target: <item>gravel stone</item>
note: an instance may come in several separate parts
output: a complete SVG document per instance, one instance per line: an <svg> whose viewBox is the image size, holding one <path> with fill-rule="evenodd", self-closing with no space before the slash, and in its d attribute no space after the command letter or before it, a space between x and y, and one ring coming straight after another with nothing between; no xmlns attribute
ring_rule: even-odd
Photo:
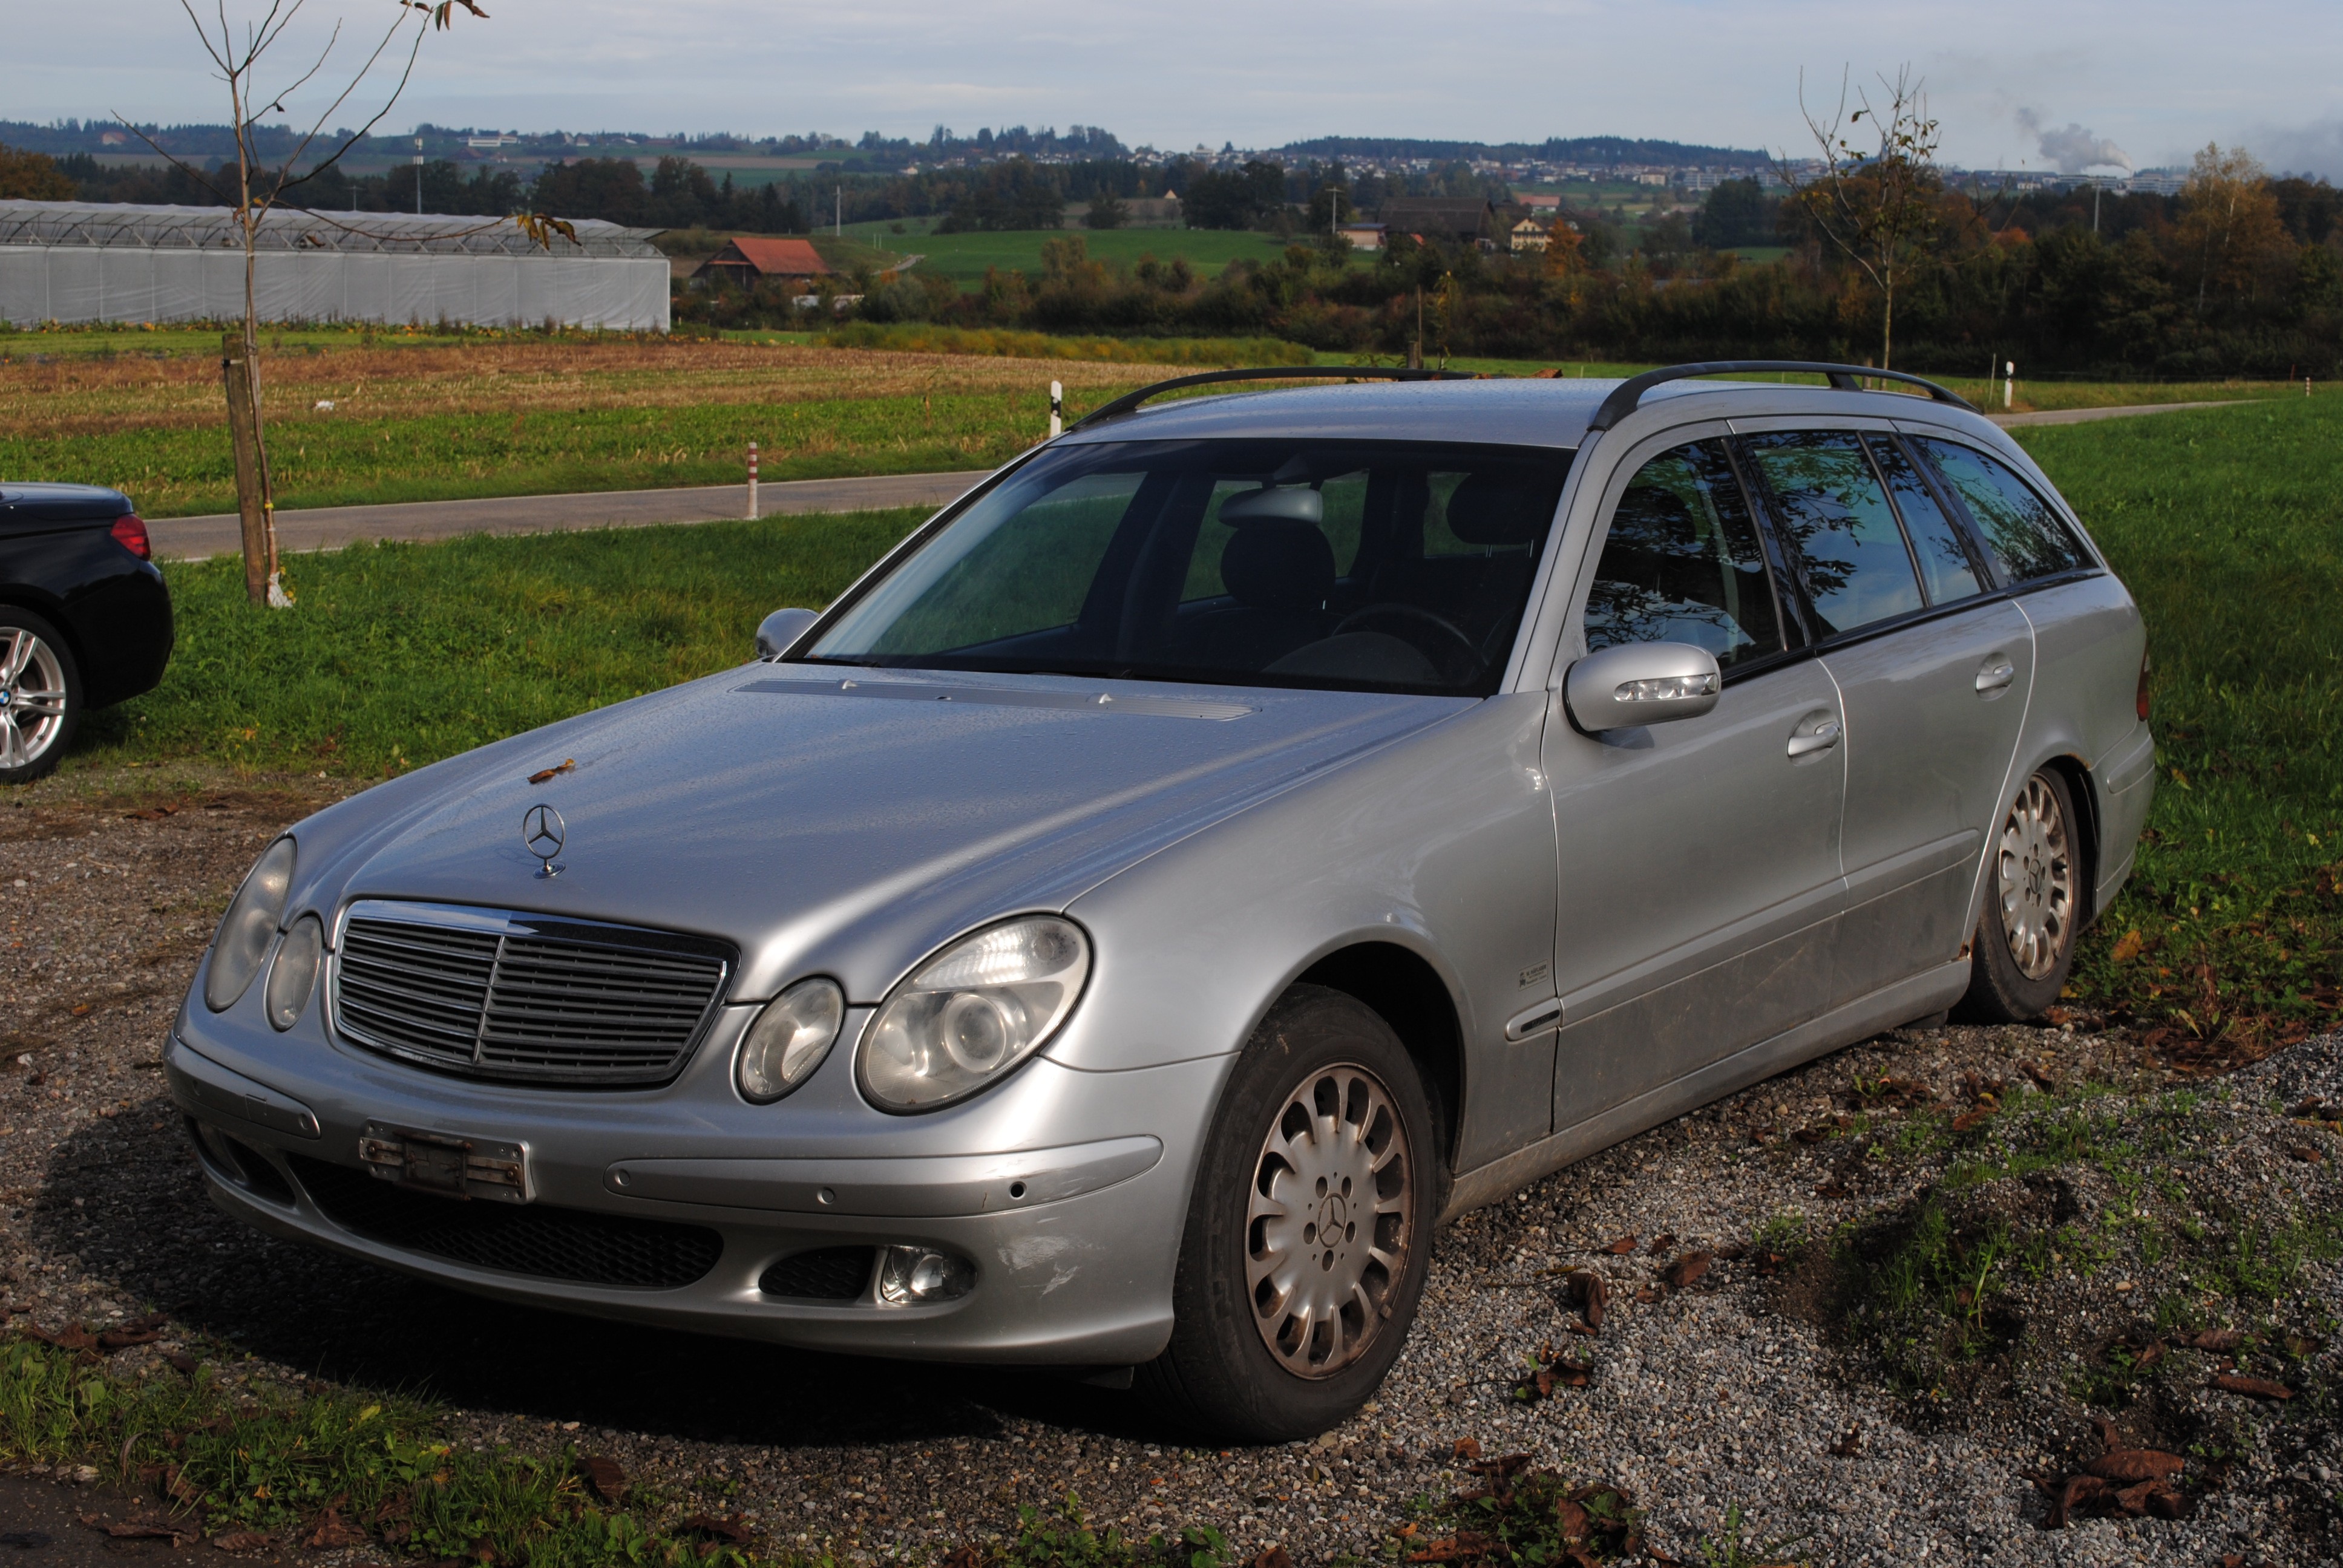
<svg viewBox="0 0 2343 1568"><path fill-rule="evenodd" d="M192 966L241 875L276 831L338 792L327 780L171 781L151 772L50 779L0 799L0 899L8 962L0 972L0 1312L53 1329L169 1311L167 1337L115 1355L118 1368L194 1351L254 1389L339 1381L416 1390L445 1400L462 1440L551 1454L570 1444L671 1490L684 1511L743 1512L768 1548L830 1546L852 1562L933 1555L950 1543L1013 1531L1020 1504L1048 1510L1075 1491L1093 1521L1142 1534L1190 1522L1219 1525L1244 1554L1282 1543L1299 1564L1377 1551L1411 1501L1463 1484L1458 1440L1632 1490L1667 1553L1695 1558L1737 1505L1751 1545L1796 1539L1782 1554L1831 1563L2213 1564L2340 1562L2331 1531L2343 1459L2331 1412L2282 1412L2187 1521L2084 1519L2061 1533L2039 1529L2045 1500L2032 1481L2082 1452L2083 1408L2048 1375L1949 1416L1899 1403L1795 1287L1764 1273L1751 1239L1788 1211L1818 1235L1916 1197L1942 1171L1942 1159L1869 1161L1789 1136L1840 1114L1857 1082L2006 1081L2003 1116L2025 1114L2034 1081L2117 1085L2092 1104L2108 1116L2138 1115L2167 1081L2124 1036L2064 1029L1925 1028L1886 1034L1732 1097L1568 1168L1441 1234L1420 1322L1380 1397L1352 1422L1312 1442L1258 1449L1196 1449L1155 1428L1131 1396L1041 1374L859 1360L548 1314L477 1299L252 1231L211 1209L160 1077L160 1047ZM2343 1103L2343 1037L2324 1036L2207 1087L2187 1156L2221 1173L2249 1213L2339 1201L2336 1138L2285 1116L2306 1097ZM2115 1332L2167 1286L2142 1267L2131 1291L2103 1276L2054 1280L2037 1310ZM1591 1382L1531 1403L1513 1397L1547 1345L1594 1357ZM1598 1335L1570 1334L1574 1270L1606 1280L1609 1308ZM2332 1324L2343 1279L2333 1260L2306 1264L2298 1292ZM1666 1288L1662 1271L1695 1250L1716 1261L1684 1290ZM2085 1213L2124 1200L2114 1189L2077 1191ZM2337 1335L2312 1359L2335 1386ZM2323 1138L2323 1163L2288 1153Z"/></svg>

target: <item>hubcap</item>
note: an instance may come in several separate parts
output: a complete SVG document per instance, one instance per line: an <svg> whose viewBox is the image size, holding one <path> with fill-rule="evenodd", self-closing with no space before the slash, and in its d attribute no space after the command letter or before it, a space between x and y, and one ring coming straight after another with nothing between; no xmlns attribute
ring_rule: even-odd
<svg viewBox="0 0 2343 1568"><path fill-rule="evenodd" d="M2003 824L1998 857L1998 883L2003 928L2012 957L2026 980L2040 980L2052 973L2063 955L2070 933L2074 905L2073 868L2066 824L2055 791L2038 774L2030 779Z"/></svg>
<svg viewBox="0 0 2343 1568"><path fill-rule="evenodd" d="M1413 1239L1413 1162L1403 1122L1383 1084L1364 1068L1342 1063L1315 1071L1295 1089L1270 1127L1257 1158L1247 1216L1247 1282L1257 1328L1269 1350L1291 1372L1312 1379L1332 1375L1362 1356L1383 1327L1385 1304L1403 1274Z"/></svg>
<svg viewBox="0 0 2343 1568"><path fill-rule="evenodd" d="M20 628L0 626L0 767L19 767L36 761L51 749L62 729L67 708L63 668L56 656L39 638Z"/></svg>

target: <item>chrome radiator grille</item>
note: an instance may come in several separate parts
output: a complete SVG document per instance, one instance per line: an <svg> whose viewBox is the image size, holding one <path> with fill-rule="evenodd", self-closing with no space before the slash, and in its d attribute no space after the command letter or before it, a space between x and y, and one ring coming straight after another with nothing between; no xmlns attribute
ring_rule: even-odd
<svg viewBox="0 0 2343 1568"><path fill-rule="evenodd" d="M720 999L730 967L728 954L711 943L666 933L481 910L373 902L357 905L345 922L334 963L333 1001L336 1027L353 1044L407 1060L476 1077L572 1085L631 1085L661 1082L676 1074Z"/></svg>

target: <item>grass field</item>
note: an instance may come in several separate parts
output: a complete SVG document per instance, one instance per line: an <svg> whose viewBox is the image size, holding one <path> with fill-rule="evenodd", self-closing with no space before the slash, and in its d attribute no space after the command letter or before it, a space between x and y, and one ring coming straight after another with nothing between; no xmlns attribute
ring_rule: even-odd
<svg viewBox="0 0 2343 1568"><path fill-rule="evenodd" d="M920 254L920 272L937 272L964 286L981 282L988 267L1040 274L1041 246L1050 240L1081 236L1091 256L1131 264L1150 254L1162 262L1184 256L1197 275L1212 277L1236 258L1267 262L1281 256L1292 240L1245 231L1144 228L1094 231L1082 228L940 235L919 231L925 220L909 220L901 236L883 223L847 225L847 237L906 254Z"/></svg>
<svg viewBox="0 0 2343 1568"><path fill-rule="evenodd" d="M2343 399L2314 399L2025 431L2021 437L2075 503L2143 606L2151 637L2163 771L2152 825L2130 890L2087 940L2073 996L2165 1032L2176 1051L2253 1051L2337 1016L2343 965ZM182 641L159 691L93 719L69 769L201 756L243 766L380 777L510 732L739 662L761 614L784 603L821 604L919 518L902 512L354 549L296 559L298 611L268 616L246 608L233 560L168 567Z"/></svg>

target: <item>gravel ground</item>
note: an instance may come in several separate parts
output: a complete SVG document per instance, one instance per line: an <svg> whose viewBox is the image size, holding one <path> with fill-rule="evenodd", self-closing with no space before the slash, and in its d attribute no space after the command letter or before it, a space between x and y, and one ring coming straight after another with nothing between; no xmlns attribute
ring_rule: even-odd
<svg viewBox="0 0 2343 1568"><path fill-rule="evenodd" d="M1909 1211L1946 1170L1946 1149L1895 1138L1908 1106L1952 1103L2013 1129L2079 1103L2126 1139L2168 1133L2148 1172L2191 1172L2227 1196L2209 1222L2219 1234L2343 1206L2332 1118L2343 1115L2343 1036L2309 1041L2171 1106L2168 1079L2123 1037L2063 1029L1905 1030L1851 1049L1588 1160L1443 1232L1414 1337L1378 1401L1356 1422L1312 1443L1227 1452L1182 1448L1124 1395L1043 1377L860 1361L572 1320L476 1301L247 1231L209 1208L161 1085L159 1047L187 972L238 877L276 829L331 797L323 780L209 787L142 773L14 790L0 808L0 891L8 955L0 997L0 1305L51 1330L168 1310L173 1338L117 1355L117 1365L193 1348L257 1384L347 1379L441 1398L473 1442L604 1454L690 1507L744 1511L769 1547L829 1545L855 1559L930 1553L1078 1492L1092 1519L1141 1533L1192 1521L1220 1525L1246 1553L1281 1543L1303 1565L1376 1550L1412 1503L1476 1483L1455 1457L1459 1440L1628 1489L1648 1512L1652 1544L1695 1560L1738 1506L1747 1543L1803 1538L1778 1555L1825 1563L2258 1563L2338 1561L2337 1308L2343 1270L2314 1256L2257 1316L2193 1283L2187 1255L2154 1256L2116 1221L2157 1202L2120 1177L2063 1166L1962 1197L2023 1219L2034 1196L2116 1238L2095 1271L2064 1264L2002 1302L2038 1344L1955 1366L1938 1397L1896 1398L1878 1358L1829 1306L1827 1248L1789 1246L1794 1213L1810 1236ZM2184 1349L2117 1407L2084 1403L2085 1380L2170 1301L2202 1322L2298 1335L2288 1363L2240 1355L2237 1372L2282 1372L2305 1396L2282 1408L2208 1387L2224 1360ZM2048 1532L2040 1486L2100 1452L2088 1418L2106 1407L2128 1443L2187 1449L2201 1499L2187 1520L2090 1518ZM1588 1383L1526 1402L1514 1395L1549 1344L1592 1356ZM1571 1332L1577 1270L1606 1279L1608 1312L1596 1335ZM1663 1276L1700 1252L1715 1261L1679 1290Z"/></svg>

